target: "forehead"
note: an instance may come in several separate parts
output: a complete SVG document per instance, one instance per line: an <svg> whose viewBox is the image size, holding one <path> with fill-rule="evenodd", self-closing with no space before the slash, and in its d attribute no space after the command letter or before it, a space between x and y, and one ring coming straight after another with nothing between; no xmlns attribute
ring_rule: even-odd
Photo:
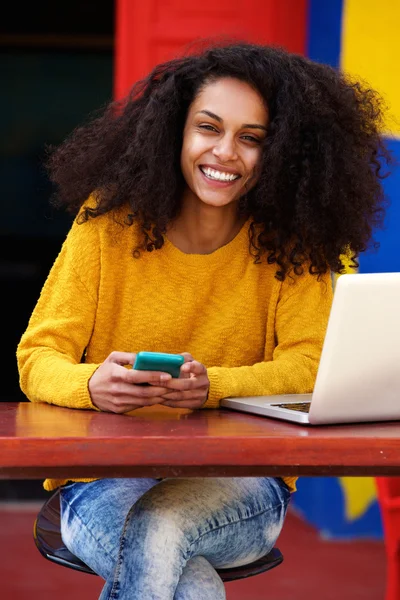
<svg viewBox="0 0 400 600"><path fill-rule="evenodd" d="M209 110L224 119L228 118L235 117L244 123L256 123L266 124L267 120L267 110L263 99L259 92L243 81L233 78L222 78L215 81L205 84L196 97L191 105L189 113L193 115L195 113L202 110Z"/></svg>

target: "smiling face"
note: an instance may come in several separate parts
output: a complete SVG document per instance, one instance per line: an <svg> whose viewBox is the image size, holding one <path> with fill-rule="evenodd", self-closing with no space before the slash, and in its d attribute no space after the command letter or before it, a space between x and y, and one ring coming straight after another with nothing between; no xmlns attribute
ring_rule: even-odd
<svg viewBox="0 0 400 600"><path fill-rule="evenodd" d="M259 93L246 83L234 78L222 78L207 84L203 87L190 106L184 129L181 157L181 167L187 187L183 198L217 207L222 207L236 202L257 183L262 150L262 143L266 136L268 113L262 98Z"/></svg>

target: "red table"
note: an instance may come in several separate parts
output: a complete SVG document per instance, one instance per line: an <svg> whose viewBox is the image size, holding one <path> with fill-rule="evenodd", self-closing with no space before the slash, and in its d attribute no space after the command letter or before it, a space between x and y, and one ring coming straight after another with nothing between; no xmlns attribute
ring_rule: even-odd
<svg viewBox="0 0 400 600"><path fill-rule="evenodd" d="M172 477L189 476L264 476L301 475L305 476L380 475L400 475L400 422L331 426L303 426L226 410L210 410L194 411L157 406L120 415L62 408L45 404L21 403L0 403L0 478L6 479L126 476Z"/></svg>

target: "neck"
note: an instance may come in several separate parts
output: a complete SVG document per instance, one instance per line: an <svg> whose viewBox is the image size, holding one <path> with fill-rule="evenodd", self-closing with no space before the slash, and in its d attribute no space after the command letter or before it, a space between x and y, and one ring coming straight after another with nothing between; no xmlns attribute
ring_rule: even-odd
<svg viewBox="0 0 400 600"><path fill-rule="evenodd" d="M233 240L239 232L246 220L246 217L239 217L237 211L237 204L233 203L223 207L217 207L196 203L189 202L183 202L181 211L177 218L172 222L168 229L167 234L168 239L180 250L188 254L209 254Z"/></svg>

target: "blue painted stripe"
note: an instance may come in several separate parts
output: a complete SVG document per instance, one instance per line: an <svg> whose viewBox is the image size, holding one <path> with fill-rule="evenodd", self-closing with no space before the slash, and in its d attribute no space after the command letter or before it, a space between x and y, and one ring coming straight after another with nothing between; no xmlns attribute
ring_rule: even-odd
<svg viewBox="0 0 400 600"><path fill-rule="evenodd" d="M374 272L400 272L400 237L399 233L400 213L400 197L399 193L400 185L400 167L396 166L392 169L392 173L388 178L383 181L383 186L390 203L386 216L384 230L375 231L374 239L381 245L377 251L370 250L361 255L359 260L361 273ZM398 166L400 163L400 140L394 139L387 139L386 144Z"/></svg>
<svg viewBox="0 0 400 600"><path fill-rule="evenodd" d="M308 33L307 56L313 60L336 67L340 66L343 3L346 0L309 0L308 15Z"/></svg>

